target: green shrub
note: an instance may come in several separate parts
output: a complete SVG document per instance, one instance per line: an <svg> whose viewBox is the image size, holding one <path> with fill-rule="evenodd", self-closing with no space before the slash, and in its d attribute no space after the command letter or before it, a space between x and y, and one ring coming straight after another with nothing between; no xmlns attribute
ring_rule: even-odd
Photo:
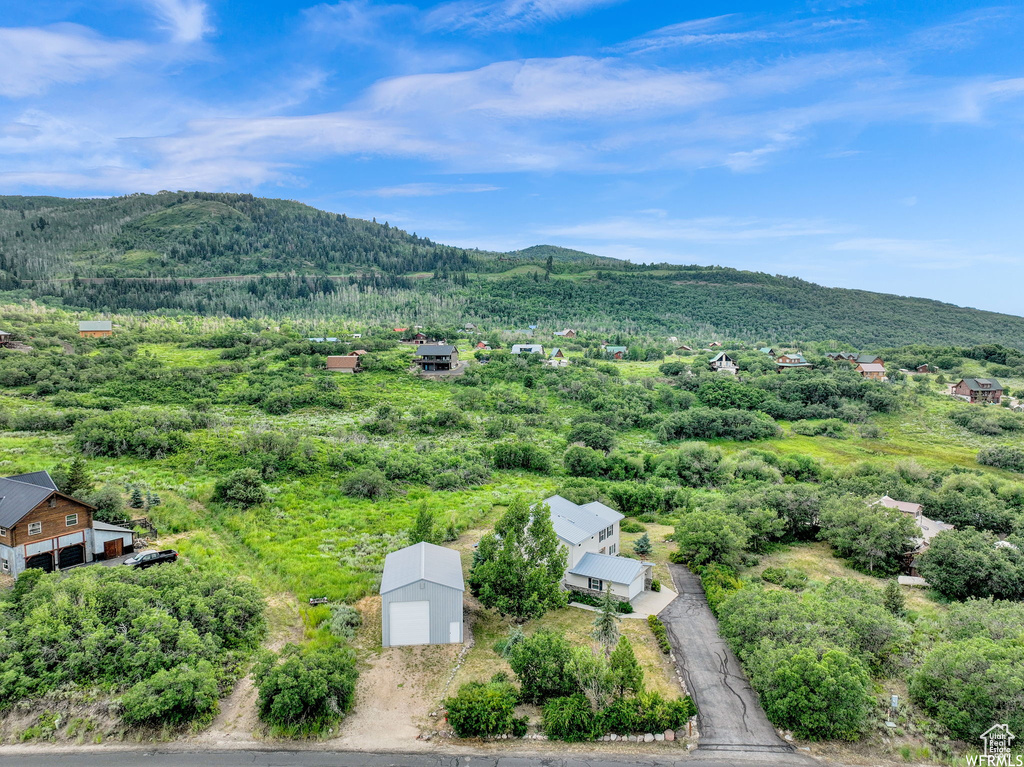
<svg viewBox="0 0 1024 767"><path fill-rule="evenodd" d="M696 708L689 696L679 699L667 700L655 692L644 692L632 697L624 697L611 702L601 713L601 733L611 733L624 734L640 732L660 732L682 728L692 716L696 714Z"/></svg>
<svg viewBox="0 0 1024 767"><path fill-rule="evenodd" d="M254 669L254 678L259 691L258 707L261 719L285 734L313 734L338 721L349 711L353 703L357 676L355 654L350 650L339 646L302 650L290 644L276 657L268 654Z"/></svg>
<svg viewBox="0 0 1024 767"><path fill-rule="evenodd" d="M354 638L358 627L362 625L362 616L358 609L350 605L331 605L331 617L329 629L332 635L343 639L350 640Z"/></svg>
<svg viewBox="0 0 1024 767"><path fill-rule="evenodd" d="M660 648L665 655L671 653L671 646L666 629L662 621L655 615L649 615L647 619L648 624L652 631Z"/></svg>
<svg viewBox="0 0 1024 767"><path fill-rule="evenodd" d="M572 644L562 635L547 631L538 631L519 642L512 648L508 657L509 663L520 682L522 699L532 703L539 703L554 697L570 695L577 691L577 684L568 671L568 665L572 655Z"/></svg>
<svg viewBox="0 0 1024 767"><path fill-rule="evenodd" d="M213 500L221 502L240 506L245 508L263 503L267 500L266 488L262 482L258 471L251 468L237 469L215 483L213 495Z"/></svg>
<svg viewBox="0 0 1024 767"><path fill-rule="evenodd" d="M580 742L590 740L600 735L600 718L592 709L586 698L581 694L550 699L543 707L543 728L549 738L569 742Z"/></svg>
<svg viewBox="0 0 1024 767"><path fill-rule="evenodd" d="M151 677L132 686L121 698L121 718L127 725L166 725L178 727L194 721L210 722L218 709L218 695L217 675L210 661L201 660L194 667L184 664L158 672Z"/></svg>
<svg viewBox="0 0 1024 767"><path fill-rule="evenodd" d="M485 684L473 682L462 685L455 696L445 700L444 704L447 710L447 718L457 736L464 738L489 736L512 733L519 730L514 713L514 709L518 699L517 690L510 684L502 680Z"/></svg>
<svg viewBox="0 0 1024 767"><path fill-rule="evenodd" d="M636 520L627 518L620 523L620 531L627 533L642 533L646 530L645 526Z"/></svg>
<svg viewBox="0 0 1024 767"><path fill-rule="evenodd" d="M1024 474L1024 449L1008 445L992 445L981 449L978 453L976 459L979 464L993 466Z"/></svg>
<svg viewBox="0 0 1024 767"><path fill-rule="evenodd" d="M732 568L721 565L713 564L697 569L699 574L708 604L713 613L718 614L718 609L724 600L744 585Z"/></svg>
<svg viewBox="0 0 1024 767"><path fill-rule="evenodd" d="M761 577L764 581L780 586L786 577L786 569L779 567L768 567L762 572Z"/></svg>
<svg viewBox="0 0 1024 767"><path fill-rule="evenodd" d="M660 592L661 588L661 584L659 580L653 578L650 587L652 592Z"/></svg>

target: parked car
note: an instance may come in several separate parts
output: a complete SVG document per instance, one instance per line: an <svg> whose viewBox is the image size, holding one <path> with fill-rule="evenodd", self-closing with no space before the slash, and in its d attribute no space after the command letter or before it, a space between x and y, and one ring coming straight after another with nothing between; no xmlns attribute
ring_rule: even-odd
<svg viewBox="0 0 1024 767"><path fill-rule="evenodd" d="M138 569L142 569L165 562L175 562L178 558L178 552L174 550L163 550L139 553L125 560L123 564L132 566Z"/></svg>

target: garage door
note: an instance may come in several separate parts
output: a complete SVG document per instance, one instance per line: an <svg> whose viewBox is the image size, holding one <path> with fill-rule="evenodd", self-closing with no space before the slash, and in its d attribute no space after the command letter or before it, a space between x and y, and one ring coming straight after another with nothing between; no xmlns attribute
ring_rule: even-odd
<svg viewBox="0 0 1024 767"><path fill-rule="evenodd" d="M53 558L52 554L47 552L33 556L27 559L26 564L26 568L38 568L49 572L53 570Z"/></svg>
<svg viewBox="0 0 1024 767"><path fill-rule="evenodd" d="M85 547L83 543L77 545L69 546L62 549L59 554L59 565L61 569L67 568L85 562Z"/></svg>
<svg viewBox="0 0 1024 767"><path fill-rule="evenodd" d="M390 641L390 646L429 644L430 639L429 608L429 601L417 601L413 602L392 602L389 607Z"/></svg>

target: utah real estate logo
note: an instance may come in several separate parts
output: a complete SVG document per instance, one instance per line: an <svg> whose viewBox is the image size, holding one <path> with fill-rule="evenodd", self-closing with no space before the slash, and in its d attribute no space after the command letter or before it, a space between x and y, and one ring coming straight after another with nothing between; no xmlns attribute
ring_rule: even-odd
<svg viewBox="0 0 1024 767"><path fill-rule="evenodd" d="M1016 736L1011 732L1007 724L995 724L980 736L984 746L984 751L983 755L968 756L966 760L969 767L1024 767L1024 755L1020 754L1013 756L1011 752L1011 745Z"/></svg>

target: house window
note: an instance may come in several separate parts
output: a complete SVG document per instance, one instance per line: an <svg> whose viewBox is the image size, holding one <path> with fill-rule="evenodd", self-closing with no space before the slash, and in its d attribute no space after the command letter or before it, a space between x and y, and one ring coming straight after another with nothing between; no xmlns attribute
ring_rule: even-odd
<svg viewBox="0 0 1024 767"><path fill-rule="evenodd" d="M66 515L66 526L69 527L74 526L78 524L78 513Z"/></svg>
<svg viewBox="0 0 1024 767"><path fill-rule="evenodd" d="M609 538L613 536L614 534L614 525L610 526L605 530L604 535L605 538Z"/></svg>
<svg viewBox="0 0 1024 767"><path fill-rule="evenodd" d="M616 544L611 544L609 547L608 551L609 555L616 555L617 551L617 547Z"/></svg>
<svg viewBox="0 0 1024 767"><path fill-rule="evenodd" d="M0 527L0 537L7 537L8 533L8 529L3 527Z"/></svg>
<svg viewBox="0 0 1024 767"><path fill-rule="evenodd" d="M28 526L28 535L36 535L41 534L42 530L42 522L31 522Z"/></svg>
<svg viewBox="0 0 1024 767"><path fill-rule="evenodd" d="M2 558L0 561L0 571L6 572L10 572L10 567L8 559Z"/></svg>
<svg viewBox="0 0 1024 767"><path fill-rule="evenodd" d="M602 591L602 593L604 589L602 580L594 578L589 578L589 587L591 590Z"/></svg>
<svg viewBox="0 0 1024 767"><path fill-rule="evenodd" d="M601 530L599 534L599 541L604 541L606 537L607 533L607 531L605 530Z"/></svg>

